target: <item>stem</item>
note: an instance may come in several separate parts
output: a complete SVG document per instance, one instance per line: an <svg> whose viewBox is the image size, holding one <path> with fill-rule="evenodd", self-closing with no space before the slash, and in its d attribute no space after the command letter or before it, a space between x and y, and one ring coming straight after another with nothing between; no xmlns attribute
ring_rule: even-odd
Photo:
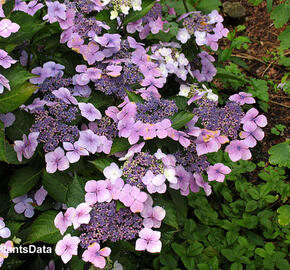
<svg viewBox="0 0 290 270"><path fill-rule="evenodd" d="M187 14L189 11L188 6L187 8L186 0L182 0L183 2L184 7L186 11Z"/></svg>

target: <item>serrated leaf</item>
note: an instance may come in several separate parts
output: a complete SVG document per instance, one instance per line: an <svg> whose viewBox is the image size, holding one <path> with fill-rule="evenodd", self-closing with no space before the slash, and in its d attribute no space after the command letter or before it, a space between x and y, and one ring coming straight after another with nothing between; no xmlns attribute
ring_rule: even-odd
<svg viewBox="0 0 290 270"><path fill-rule="evenodd" d="M209 13L213 10L219 10L219 6L223 5L222 4L221 1L217 0L200 0L198 4L196 8L196 9L201 11L205 14Z"/></svg>
<svg viewBox="0 0 290 270"><path fill-rule="evenodd" d="M11 199L21 196L25 194L33 188L38 182L41 176L43 169L39 169L34 167L28 166L30 167L24 167L17 170L15 172L11 177L9 181L10 191L10 195Z"/></svg>
<svg viewBox="0 0 290 270"><path fill-rule="evenodd" d="M269 100L268 88L267 81L263 80L262 80L251 78L251 83L254 88L249 89L249 92L253 94L253 96L258 98L263 101L268 102Z"/></svg>
<svg viewBox="0 0 290 270"><path fill-rule="evenodd" d="M72 184L69 187L68 193L67 196L67 206L70 207L75 207L81 203L84 202L85 196L85 192L83 184L82 185L81 181L77 175L75 174Z"/></svg>
<svg viewBox="0 0 290 270"><path fill-rule="evenodd" d="M131 11L125 18L123 24L126 25L131 22L134 22L145 16L155 4L155 0L143 0L142 3L142 10L140 11Z"/></svg>
<svg viewBox="0 0 290 270"><path fill-rule="evenodd" d="M278 37L278 38L280 41L280 47L282 50L286 50L286 49L290 48L290 26L286 26L288 27L282 32L281 33Z"/></svg>
<svg viewBox="0 0 290 270"><path fill-rule="evenodd" d="M51 210L46 212L45 212L38 216L32 224L29 233L27 240L28 243L42 242L50 244L54 244L58 242L58 241L62 239L62 237L59 231L55 226L54 224L54 220L56 216L59 212Z"/></svg>
<svg viewBox="0 0 290 270"><path fill-rule="evenodd" d="M270 154L269 161L270 163L274 165L278 165L280 167L284 166L290 168L290 148L289 143L290 145L290 140L286 141L286 142L275 145L270 148L268 152Z"/></svg>
<svg viewBox="0 0 290 270"><path fill-rule="evenodd" d="M240 75L238 75L226 70L227 69L221 68L219 68L218 66L217 71L216 77L218 78L225 79L235 80L243 82L243 83L248 82L245 78L244 80Z"/></svg>
<svg viewBox="0 0 290 270"><path fill-rule="evenodd" d="M274 19L274 24L276 28L280 28L286 23L287 23L290 17L290 7L289 3L279 4L271 13L271 16L270 16L273 21Z"/></svg>
<svg viewBox="0 0 290 270"><path fill-rule="evenodd" d="M38 87L27 82L23 84L15 87L11 87L11 91L9 91L5 93L0 96L0 113L5 113L10 112L16 109L21 105L24 104L27 99L36 91Z"/></svg>
<svg viewBox="0 0 290 270"><path fill-rule="evenodd" d="M172 128L176 129L180 129L181 128L193 118L194 114L189 112L183 111L181 111L179 112L173 116L172 116L171 120L172 124Z"/></svg>
<svg viewBox="0 0 290 270"><path fill-rule="evenodd" d="M53 174L49 174L45 170L42 175L42 183L44 187L47 191L50 197L54 199L58 202L66 203L67 201L67 196L70 184L72 183L72 180L67 174L63 173L57 172Z"/></svg>

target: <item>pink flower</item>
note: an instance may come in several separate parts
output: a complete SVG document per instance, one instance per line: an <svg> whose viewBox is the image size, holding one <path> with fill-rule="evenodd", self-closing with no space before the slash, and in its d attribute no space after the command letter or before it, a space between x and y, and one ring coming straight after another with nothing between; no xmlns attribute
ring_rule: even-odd
<svg viewBox="0 0 290 270"><path fill-rule="evenodd" d="M71 104L77 105L78 103L75 97L73 97L71 93L67 88L62 87L57 90L52 91L52 94L56 95L54 96L60 99L64 102L68 104L73 103Z"/></svg>
<svg viewBox="0 0 290 270"><path fill-rule="evenodd" d="M83 147L79 146L77 142L76 142L73 144L68 142L64 142L63 144L63 148L67 151L70 151L66 153L66 156L70 163L74 163L80 160L80 156L88 156L89 154L89 152L85 149Z"/></svg>
<svg viewBox="0 0 290 270"><path fill-rule="evenodd" d="M8 127L12 126L14 122L16 119L15 115L13 113L9 112L6 114L0 114L0 121L2 121L4 125L4 127Z"/></svg>
<svg viewBox="0 0 290 270"><path fill-rule="evenodd" d="M66 210L65 214L63 214L63 212L58 213L55 218L54 220L54 224L56 228L58 228L61 234L63 235L65 231L66 231L68 227L72 225L72 221L74 216L75 210L73 207L71 207Z"/></svg>
<svg viewBox="0 0 290 270"><path fill-rule="evenodd" d="M17 24L12 22L8 19L4 19L0 21L0 35L1 37L6 38L10 36L12 32L13 33L16 33L20 28L21 27Z"/></svg>
<svg viewBox="0 0 290 270"><path fill-rule="evenodd" d="M160 122L156 123L155 128L156 126L157 131L156 132L157 137L161 139L163 139L167 137L168 131L167 131L171 126L171 121L169 119L165 119Z"/></svg>
<svg viewBox="0 0 290 270"><path fill-rule="evenodd" d="M17 154L17 158L21 163L22 159L22 155L27 159L31 158L33 155L36 149L38 144L37 139L39 135L39 132L33 132L29 134L28 137L24 134L23 137L23 141L17 140L14 143L14 150Z"/></svg>
<svg viewBox="0 0 290 270"><path fill-rule="evenodd" d="M53 173L57 171L57 170L62 171L63 171L69 168L69 161L67 157L65 155L64 151L61 147L57 147L54 151L49 153L45 154L45 160L47 164L46 165L46 169L48 173Z"/></svg>
<svg viewBox="0 0 290 270"><path fill-rule="evenodd" d="M165 193L166 189L165 179L166 181L165 175L159 174L155 176L152 172L153 171L148 170L145 175L142 179L142 182L146 185L147 189L150 194L153 193L157 192L160 193Z"/></svg>
<svg viewBox="0 0 290 270"><path fill-rule="evenodd" d="M161 225L161 221L165 218L166 213L164 209L162 207L158 206L152 207L152 205L145 205L145 207L141 213L141 216L144 218L143 223L144 227L148 228L152 228L152 227L156 228L160 228Z"/></svg>
<svg viewBox="0 0 290 270"><path fill-rule="evenodd" d="M71 260L72 256L73 255L77 255L78 244L80 243L80 239L78 237L74 236L72 238L71 234L67 234L62 240L58 241L58 242L56 245L55 251L58 256L61 256L62 261L66 264L67 262Z"/></svg>
<svg viewBox="0 0 290 270"><path fill-rule="evenodd" d="M13 59L9 56L7 52L1 49L0 50L0 66L1 66L6 69L11 67L11 65L16 63L17 61Z"/></svg>
<svg viewBox="0 0 290 270"><path fill-rule="evenodd" d="M89 214L92 208L86 203L80 203L75 210L74 215L72 222L74 227L74 229L76 229L82 224L88 224L90 220L90 214Z"/></svg>
<svg viewBox="0 0 290 270"><path fill-rule="evenodd" d="M93 154L95 154L97 150L101 143L98 135L94 134L94 132L89 129L79 132L80 134L79 140L77 142L79 146L84 148L86 149Z"/></svg>
<svg viewBox="0 0 290 270"><path fill-rule="evenodd" d="M37 67L33 69L32 68L31 73L40 76L38 77L37 77L29 79L29 82L33 84L39 84L43 83L46 78L50 76L49 75L48 70L41 67Z"/></svg>
<svg viewBox="0 0 290 270"><path fill-rule="evenodd" d="M240 105L248 104L252 104L255 103L255 99L252 96L252 94L243 92L239 92L238 94L235 94L229 97L229 100L232 101L233 101L239 104Z"/></svg>
<svg viewBox="0 0 290 270"><path fill-rule="evenodd" d="M0 75L0 93L1 95L4 91L4 87L8 89L10 92L11 88L10 90L9 80L1 74Z"/></svg>
<svg viewBox="0 0 290 270"><path fill-rule="evenodd" d="M40 9L44 6L43 4L39 3L35 0L34 0L30 2L29 2L27 6L28 10L27 8L27 14L31 15L32 16Z"/></svg>
<svg viewBox="0 0 290 270"><path fill-rule="evenodd" d="M192 176L192 174L186 171L183 166L180 165L175 168L175 169L177 181L176 183L170 183L170 187L177 190L180 190L180 192L183 196L187 196L189 193L189 188L190 180Z"/></svg>
<svg viewBox="0 0 290 270"><path fill-rule="evenodd" d="M195 180L195 185L196 183L197 187L199 187L203 188L207 196L209 196L211 193L211 187L208 183L204 181L202 175L198 173L194 173L193 175ZM193 191L194 193L194 190Z"/></svg>
<svg viewBox="0 0 290 270"><path fill-rule="evenodd" d="M10 237L11 233L10 229L6 227L4 222L2 217L1 219L0 217L0 237L2 238L6 238Z"/></svg>
<svg viewBox="0 0 290 270"><path fill-rule="evenodd" d="M200 135L195 141L196 145L196 149L198 156L209 153L218 151L221 145L217 138L219 135L219 131L215 131L203 130Z"/></svg>
<svg viewBox="0 0 290 270"><path fill-rule="evenodd" d="M208 181L212 181L223 182L226 174L229 174L231 171L231 169L227 166L221 163L217 163L213 166L209 166L207 170L208 177Z"/></svg>
<svg viewBox="0 0 290 270"><path fill-rule="evenodd" d="M100 245L99 244L95 242L89 246L87 250L85 250L82 256L83 261L87 262L91 262L95 267L103 269L106 265L106 261L104 257L108 257L110 255L111 251L111 249L107 247L100 249Z"/></svg>
<svg viewBox="0 0 290 270"><path fill-rule="evenodd" d="M132 155L133 157L135 153L139 153L141 151L145 144L145 142L143 142L139 144L136 144L132 146L128 149L128 151L126 155L118 159L121 161L126 160L132 157Z"/></svg>
<svg viewBox="0 0 290 270"><path fill-rule="evenodd" d="M46 197L48 193L44 188L42 185L39 190L37 190L34 196L34 198L38 206L42 205L42 204Z"/></svg>
<svg viewBox="0 0 290 270"><path fill-rule="evenodd" d="M130 207L130 209L133 213L140 212L144 209L144 202L145 202L147 198L147 194L144 192L140 191L140 189L135 186L132 186L128 184L126 184L123 188L120 194L119 199L125 206Z"/></svg>
<svg viewBox="0 0 290 270"><path fill-rule="evenodd" d="M90 121L95 121L97 119L101 119L102 116L99 110L95 108L93 104L89 103L78 103L78 106L81 111L81 115Z"/></svg>
<svg viewBox="0 0 290 270"><path fill-rule="evenodd" d="M249 147L253 147L256 146L257 142L255 140L260 141L264 138L264 134L263 130L259 127L254 128L256 127L253 125L244 125L244 131L241 131L240 133L240 137L245 140L241 140Z"/></svg>
<svg viewBox="0 0 290 270"><path fill-rule="evenodd" d="M120 169L119 168L117 164L115 163L111 163L109 167L108 165L103 171L104 176L108 179L112 180L113 183L114 181L122 176L122 170Z"/></svg>
<svg viewBox="0 0 290 270"><path fill-rule="evenodd" d="M97 180L99 181L91 180L87 182L85 186L85 191L87 192L85 196L85 201L91 205L95 204L97 202L104 202L110 199L111 197L110 191L107 188L107 182L103 180Z"/></svg>
<svg viewBox="0 0 290 270"><path fill-rule="evenodd" d="M137 251L141 251L146 250L151 253L156 253L161 251L162 244L160 240L161 233L157 231L154 231L148 228L143 228L139 233L139 239L137 239L136 243L135 248Z"/></svg>
<svg viewBox="0 0 290 270"><path fill-rule="evenodd" d="M47 1L46 4L48 8L47 15L46 14L43 18L44 20L48 19L50 23L53 23L59 20L65 20L66 18L66 7L65 5L60 3L57 1L51 2Z"/></svg>
<svg viewBox="0 0 290 270"><path fill-rule="evenodd" d="M63 75L63 71L62 71L65 67L63 65L55 63L56 62L50 61L45 63L44 62L43 68L46 70L50 77L53 77L57 75ZM71 102L74 104L77 104L75 103ZM59 91L61 89L60 87Z"/></svg>
<svg viewBox="0 0 290 270"><path fill-rule="evenodd" d="M233 140L235 141L231 141L229 145L225 148L225 152L228 152L230 159L234 162L235 162L241 159L243 160L247 160L251 158L251 153L248 147L245 143L245 142L237 140Z"/></svg>
<svg viewBox="0 0 290 270"><path fill-rule="evenodd" d="M252 129L257 127L257 126L261 127L265 127L267 124L267 118L263 115L258 115L259 113L257 109L253 108L249 110L243 118L242 117L241 123L244 124L244 128L254 130Z"/></svg>
<svg viewBox="0 0 290 270"><path fill-rule="evenodd" d="M119 197L121 192L124 185L124 181L120 178L118 178L114 180L115 181L107 179L106 181L107 183L107 188L110 192L111 196L111 198L115 200L119 200ZM107 201L109 201L108 199Z"/></svg>
<svg viewBox="0 0 290 270"><path fill-rule="evenodd" d="M30 218L34 215L34 208L32 205L33 201L32 199L27 197L27 195L22 195L24 196L17 197L12 200L15 204L16 203L14 207L15 212L19 214L24 213L24 216Z"/></svg>
<svg viewBox="0 0 290 270"><path fill-rule="evenodd" d="M111 76L112 77L116 77L120 76L121 73L120 73L122 70L122 66L112 65L110 65L105 68L108 70L107 75Z"/></svg>

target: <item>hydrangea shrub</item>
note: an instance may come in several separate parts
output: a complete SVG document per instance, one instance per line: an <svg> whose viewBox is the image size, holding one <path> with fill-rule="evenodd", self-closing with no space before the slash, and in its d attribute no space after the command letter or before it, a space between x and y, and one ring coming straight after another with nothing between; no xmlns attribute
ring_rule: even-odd
<svg viewBox="0 0 290 270"><path fill-rule="evenodd" d="M176 190L183 196L203 191L208 197L212 192L211 181L223 182L232 169L220 162L210 162L208 155L215 152L226 152L233 162L252 159L252 148L265 137L263 129L267 124L267 118L250 105L256 103L251 94L243 92L237 93L220 102L218 93L211 89L211 83L217 72L214 53L218 48L218 41L227 36L228 31L223 25L223 18L216 9L208 13L192 9L181 14L164 1L144 0L107 0L23 1L16 0L12 5L9 1L0 4L0 44L4 44L0 52L0 160L11 164L24 165L14 173L9 185L14 213L27 222L36 215L27 236L28 243L40 241L54 245L55 254L66 264L76 256L100 269L107 267L112 263L110 256L114 257L114 243L130 243L137 252L161 253L162 247L162 222L170 215L159 199L171 189ZM10 238L11 232L4 219L0 219L0 238ZM9 254L0 253L1 265ZM47 228L43 230L42 220L48 220ZM55 269L52 260L47 269ZM113 269L122 269L116 261ZM7 241L1 245L10 246L13 242Z"/></svg>

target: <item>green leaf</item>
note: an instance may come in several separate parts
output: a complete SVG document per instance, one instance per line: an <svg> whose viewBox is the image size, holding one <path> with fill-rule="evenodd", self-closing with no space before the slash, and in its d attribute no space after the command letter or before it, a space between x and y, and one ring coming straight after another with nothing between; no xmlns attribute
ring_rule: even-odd
<svg viewBox="0 0 290 270"><path fill-rule="evenodd" d="M231 265L230 270L243 270L243 268L242 264L241 264L237 262L236 262Z"/></svg>
<svg viewBox="0 0 290 270"><path fill-rule="evenodd" d="M282 50L286 50L286 49L290 48L290 26L286 26L288 27L278 36L278 38L280 41L280 47Z"/></svg>
<svg viewBox="0 0 290 270"><path fill-rule="evenodd" d="M67 206L70 207L75 207L81 203L84 202L85 197L85 193L84 186L78 176L75 174L72 184L69 187L68 193L67 196Z"/></svg>
<svg viewBox="0 0 290 270"><path fill-rule="evenodd" d="M17 110L14 114L16 119L12 126L6 128L6 134L11 141L22 139L23 134L28 134L30 133L30 129L32 125L34 122L34 117L29 113L23 110Z"/></svg>
<svg viewBox="0 0 290 270"><path fill-rule="evenodd" d="M274 19L274 24L276 28L280 28L286 23L287 23L290 17L290 7L289 3L279 4L271 13L271 16L270 16L273 21Z"/></svg>
<svg viewBox="0 0 290 270"><path fill-rule="evenodd" d="M248 190L249 195L255 200L258 200L260 197L259 193L256 189L252 188Z"/></svg>
<svg viewBox="0 0 290 270"><path fill-rule="evenodd" d="M6 1L6 2L4 1L5 4L3 6L3 10L6 17L8 17L11 13L14 8L15 2L16 1L8 1L10 0Z"/></svg>
<svg viewBox="0 0 290 270"><path fill-rule="evenodd" d="M271 255L275 249L275 247L273 243L270 242L265 244L265 249L267 253Z"/></svg>
<svg viewBox="0 0 290 270"><path fill-rule="evenodd" d="M77 256L73 256L70 262L70 269L73 270L81 270L85 269L85 265L86 263L81 259Z"/></svg>
<svg viewBox="0 0 290 270"><path fill-rule="evenodd" d="M5 223L6 227L8 227L10 229L11 233L11 239L15 236L16 236L20 228L24 223L25 222L11 221L6 221Z"/></svg>
<svg viewBox="0 0 290 270"><path fill-rule="evenodd" d="M284 166L290 168L290 148L289 143L290 145L290 140L287 141L273 146L269 149L268 153L270 154L269 161L270 163L274 165L279 165L277 166L282 167Z"/></svg>
<svg viewBox="0 0 290 270"><path fill-rule="evenodd" d="M43 169L39 169L34 167L28 166L29 167L24 167L17 170L16 171L11 177L9 182L9 186L11 187L10 191L10 195L11 199L21 196L25 194L33 188L38 182L41 176Z"/></svg>
<svg viewBox="0 0 290 270"><path fill-rule="evenodd" d="M257 207L258 205L257 201L251 200L247 202L246 207L246 212L250 212L254 211Z"/></svg>
<svg viewBox="0 0 290 270"><path fill-rule="evenodd" d="M126 138L115 138L112 145L110 153L110 155L115 154L115 153L124 151L128 150L131 146Z"/></svg>
<svg viewBox="0 0 290 270"><path fill-rule="evenodd" d="M0 122L0 161L7 161L6 155L5 152L6 152L5 149L5 133L4 124L1 120Z"/></svg>
<svg viewBox="0 0 290 270"><path fill-rule="evenodd" d="M127 91L126 92L127 94L129 99L131 102L142 103L144 102L143 98L139 95L133 92Z"/></svg>
<svg viewBox="0 0 290 270"><path fill-rule="evenodd" d="M21 105L24 104L27 99L36 91L38 87L27 82L23 84L15 87L11 87L11 91L9 91L5 93L0 96L0 113L5 113L10 112L16 109ZM14 78L15 81L18 78Z"/></svg>
<svg viewBox="0 0 290 270"><path fill-rule="evenodd" d="M177 217L182 220L180 220L183 224L183 219L185 219L187 217L188 207L186 198L184 196L180 195L180 193L174 190L169 190L170 195L174 204L175 204L175 208L178 209L177 213Z"/></svg>
<svg viewBox="0 0 290 270"><path fill-rule="evenodd" d="M231 48L227 48L223 50L222 50L220 55L219 53L219 57L218 62L220 63L226 61L230 58L232 51L232 49Z"/></svg>
<svg viewBox="0 0 290 270"><path fill-rule="evenodd" d="M202 253L202 252L204 248L202 244L198 242L194 242L196 243L191 244L187 250L187 255L190 256L196 256Z"/></svg>
<svg viewBox="0 0 290 270"><path fill-rule="evenodd" d="M184 257L181 257L181 260L186 268L186 269L190 270L194 269L195 263L194 258L186 256L182 256Z"/></svg>
<svg viewBox="0 0 290 270"><path fill-rule="evenodd" d="M198 4L196 8L196 9L201 11L206 14L211 12L213 10L219 10L219 6L223 5L222 4L221 1L217 0L200 0Z"/></svg>
<svg viewBox="0 0 290 270"><path fill-rule="evenodd" d="M114 100L112 97L113 96L108 96L102 93L98 92L93 92L92 96L91 97L88 102L92 103L96 108L98 108L104 106L108 106L113 104Z"/></svg>
<svg viewBox="0 0 290 270"><path fill-rule="evenodd" d="M53 174L50 174L45 171L44 170L42 177L42 183L44 187L47 191L50 197L54 199L59 202L66 203L67 201L67 196L69 188L70 185L72 181L70 177L66 174L65 173L57 172Z"/></svg>
<svg viewBox="0 0 290 270"><path fill-rule="evenodd" d="M126 25L130 22L134 22L145 16L155 4L155 0L143 0L142 3L142 10L140 11L131 11L125 18L123 24Z"/></svg>
<svg viewBox="0 0 290 270"><path fill-rule="evenodd" d="M171 118L172 126L172 128L176 129L180 129L181 128L193 118L194 114L189 112L184 111L180 111Z"/></svg>
<svg viewBox="0 0 290 270"><path fill-rule="evenodd" d="M263 80L262 80L251 78L251 83L253 87L249 89L249 92L253 94L253 96L258 98L263 101L267 102L269 101L269 97L268 90L267 81Z"/></svg>
<svg viewBox="0 0 290 270"><path fill-rule="evenodd" d="M221 249L221 251L222 255L230 261L233 262L235 259L235 255L234 257L233 250L231 249Z"/></svg>
<svg viewBox="0 0 290 270"><path fill-rule="evenodd" d="M91 163L101 172L103 172L103 171L107 166L111 166L109 165L114 162L114 160L110 158L101 158L97 159L93 161L88 161Z"/></svg>
<svg viewBox="0 0 290 270"><path fill-rule="evenodd" d="M185 250L184 246L181 245L176 243L172 243L171 246L174 251L179 257L183 257L186 256L186 248Z"/></svg>
<svg viewBox="0 0 290 270"><path fill-rule="evenodd" d="M56 216L59 212L51 210L46 212L45 212L38 216L32 224L29 232L27 242L29 243L42 242L50 244L54 244L58 242L58 241L62 239L62 237L59 231L55 226L54 224L54 220Z"/></svg>
<svg viewBox="0 0 290 270"><path fill-rule="evenodd" d="M247 80L242 78L238 73L237 75L231 72L226 70L226 69L218 67L217 70L216 78L227 79L240 81L244 83L248 81Z"/></svg>
<svg viewBox="0 0 290 270"><path fill-rule="evenodd" d="M278 218L278 223L283 226L287 226L290 222L290 206L288 205L284 205L280 207L277 209L278 215L279 213Z"/></svg>
<svg viewBox="0 0 290 270"><path fill-rule="evenodd" d="M261 4L263 0L248 0L248 2L256 6L260 4L260 2Z"/></svg>

